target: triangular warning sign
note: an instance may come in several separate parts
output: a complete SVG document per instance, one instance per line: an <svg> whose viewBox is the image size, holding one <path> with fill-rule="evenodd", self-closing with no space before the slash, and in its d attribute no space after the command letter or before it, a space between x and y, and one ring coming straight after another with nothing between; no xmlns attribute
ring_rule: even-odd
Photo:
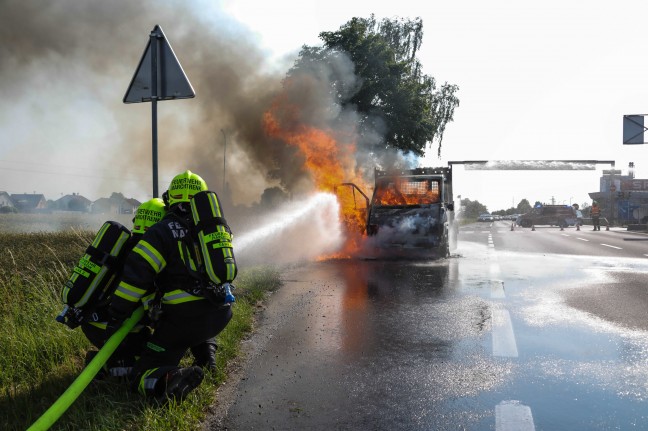
<svg viewBox="0 0 648 431"><path fill-rule="evenodd" d="M196 97L194 91L160 26L156 25L150 36L149 41L123 100L124 103L131 103L150 102L155 95L156 100L167 100ZM155 68L156 74L152 73Z"/></svg>

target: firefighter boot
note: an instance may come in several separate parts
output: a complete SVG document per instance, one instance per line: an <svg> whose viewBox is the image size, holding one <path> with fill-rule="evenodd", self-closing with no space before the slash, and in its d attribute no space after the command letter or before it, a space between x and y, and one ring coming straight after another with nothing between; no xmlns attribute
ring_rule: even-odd
<svg viewBox="0 0 648 431"><path fill-rule="evenodd" d="M191 351L194 357L193 365L197 366L209 371L215 371L216 369L215 352L216 354L217 346L215 340L211 339L192 347Z"/></svg>
<svg viewBox="0 0 648 431"><path fill-rule="evenodd" d="M190 392L200 385L204 377L204 373L200 367L192 366L193 367L180 368L170 371L161 379L158 382L155 389L158 394L154 398L157 403L162 405L171 400L178 402L183 401Z"/></svg>

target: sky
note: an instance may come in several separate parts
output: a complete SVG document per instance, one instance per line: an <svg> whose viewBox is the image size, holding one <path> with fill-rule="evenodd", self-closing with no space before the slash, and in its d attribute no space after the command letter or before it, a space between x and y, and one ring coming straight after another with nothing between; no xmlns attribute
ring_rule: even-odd
<svg viewBox="0 0 648 431"><path fill-rule="evenodd" d="M424 28L423 44L418 56L424 72L442 83L457 84L460 103L443 136L440 159L435 144L417 164L421 166L446 166L449 161L488 160L615 160L615 168L627 172L628 162L634 162L636 178L648 178L648 163L644 163L647 146L622 144L622 115L648 113L648 84L643 26L648 10L648 3L641 1L564 1L522 2L513 0L411 1L289 1L259 2L250 0L106 2L61 0L52 4L27 0L0 0L0 190L12 193L43 193L49 200L77 192L93 200L116 191L143 201L151 196L151 110L149 103L125 104L121 103L154 26L161 25L196 92L196 98L158 103L160 190L164 190L173 175L187 168L200 173L217 190L225 180L240 203L257 202L264 189L279 184L298 191L305 180L292 167L285 149L263 136L257 121L281 90L281 81L303 45L320 45L319 32L336 31L353 17L422 18ZM598 191L601 171L611 166L603 163L588 171L531 170L474 171L454 164L454 195L482 202L490 211L515 206L521 199L568 204L590 202L587 192ZM313 117L324 112L315 101L306 101ZM228 164L223 173L223 150Z"/></svg>

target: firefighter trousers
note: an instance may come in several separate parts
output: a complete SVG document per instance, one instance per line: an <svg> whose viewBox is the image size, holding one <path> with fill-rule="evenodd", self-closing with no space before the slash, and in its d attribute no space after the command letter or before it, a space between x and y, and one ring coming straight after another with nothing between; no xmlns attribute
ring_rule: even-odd
<svg viewBox="0 0 648 431"><path fill-rule="evenodd" d="M134 371L133 388L146 396L159 396L161 389L157 382L170 372L179 368L180 361L189 350L197 346L212 344L213 340L227 325L232 317L231 306L215 306L207 308L201 307L200 312L194 314L176 313L172 306L168 306L157 323L154 331L144 348L140 359L137 363Z"/></svg>

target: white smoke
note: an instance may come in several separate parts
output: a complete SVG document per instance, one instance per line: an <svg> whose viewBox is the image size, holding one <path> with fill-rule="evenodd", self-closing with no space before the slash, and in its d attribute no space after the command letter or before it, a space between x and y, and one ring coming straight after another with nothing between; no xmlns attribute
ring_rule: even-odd
<svg viewBox="0 0 648 431"><path fill-rule="evenodd" d="M337 252L343 243L342 227L339 217L339 204L335 195L328 193L317 193L302 200L289 202L274 212L264 215L263 220L259 227L234 237L234 248L238 262L251 263L261 262L275 264L289 264L312 260L320 256Z"/></svg>

